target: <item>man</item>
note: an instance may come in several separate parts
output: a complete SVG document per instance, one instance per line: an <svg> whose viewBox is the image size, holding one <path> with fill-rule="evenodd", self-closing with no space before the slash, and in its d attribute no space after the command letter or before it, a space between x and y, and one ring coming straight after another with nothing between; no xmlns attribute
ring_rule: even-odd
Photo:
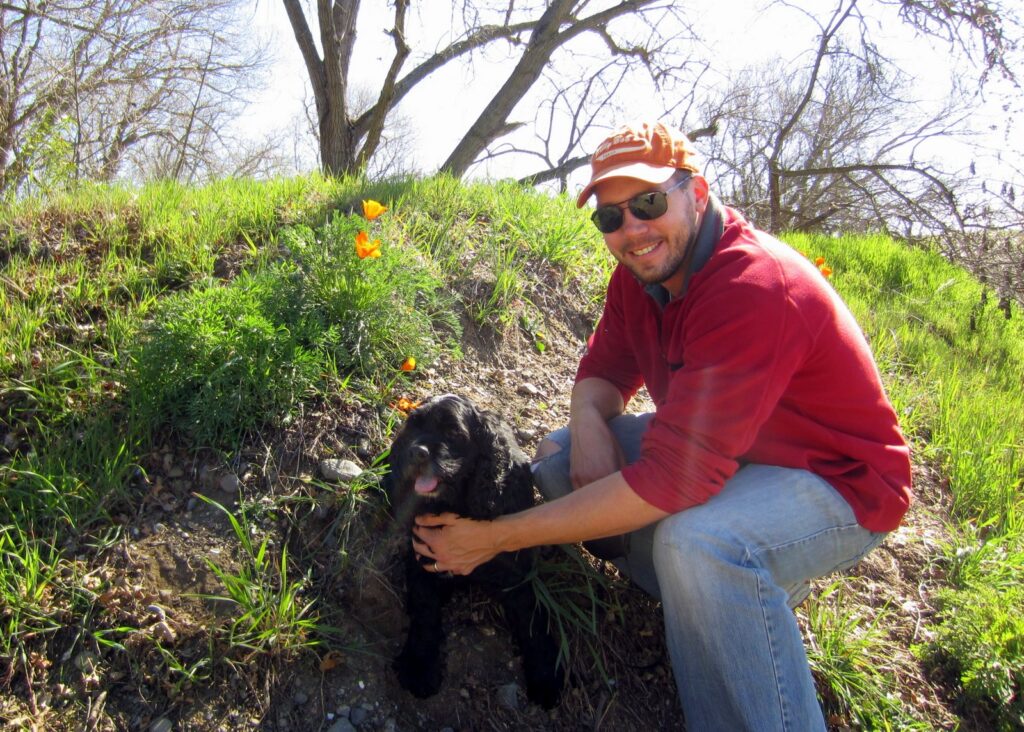
<svg viewBox="0 0 1024 732"><path fill-rule="evenodd" d="M807 596L809 580L854 564L898 525L910 502L910 456L867 344L851 314L818 270L800 254L750 225L738 212L722 206L710 193L687 137L660 122L625 126L601 144L592 157L592 178L579 197L578 207L596 194L595 222L618 265L610 280L603 316L576 373L568 427L549 436L539 445L534 477L547 502L493 522L475 522L448 514L420 519L413 544L417 552L434 560L433 570L465 574L497 553L546 544L585 541L662 601L667 642L687 726L692 730L824 730L824 723L793 608ZM625 415L624 406L643 384L657 407L653 415Z"/></svg>

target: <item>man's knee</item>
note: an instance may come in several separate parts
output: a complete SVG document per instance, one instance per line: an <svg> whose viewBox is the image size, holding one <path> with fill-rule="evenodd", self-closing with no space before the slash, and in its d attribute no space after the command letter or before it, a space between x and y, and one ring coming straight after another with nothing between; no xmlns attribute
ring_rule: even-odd
<svg viewBox="0 0 1024 732"><path fill-rule="evenodd" d="M674 577L674 581L686 583L697 582L727 567L741 564L746 550L727 534L720 534L699 520L697 511L687 510L662 519L654 534L653 551L654 561L660 572L670 572Z"/></svg>
<svg viewBox="0 0 1024 732"><path fill-rule="evenodd" d="M572 488L569 473L569 466L567 456L562 447L557 441L546 438L538 445L531 468L535 485L545 499L551 500L571 492Z"/></svg>
<svg viewBox="0 0 1024 732"><path fill-rule="evenodd" d="M558 443L551 439L545 438L539 444L536 450L533 460L535 463L545 458L560 452L563 448Z"/></svg>

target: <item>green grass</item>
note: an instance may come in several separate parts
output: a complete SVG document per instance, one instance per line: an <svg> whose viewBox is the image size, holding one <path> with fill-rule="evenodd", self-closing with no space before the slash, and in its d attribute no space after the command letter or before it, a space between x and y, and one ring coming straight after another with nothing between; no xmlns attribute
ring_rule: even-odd
<svg viewBox="0 0 1024 732"><path fill-rule="evenodd" d="M518 326L540 354L546 349L543 288L570 287L582 307L597 307L612 264L592 226L568 197L550 198L511 182L467 185L447 177L376 182L311 176L263 183L231 179L195 189L168 183L134 189L94 185L0 209L0 663L0 681L13 689L40 675L38 654L70 652L85 642L130 653L131 629L108 621L80 570L116 544L146 491L146 457L170 438L197 453L212 447L227 461L246 446L344 394L345 409L377 410L383 436L390 432L388 404L404 389L402 362L412 355L422 367L459 356L460 323L501 330ZM932 251L899 245L883 237L789 236L786 240L812 258L826 257L834 284L864 328L917 459L939 468L953 497L953 545L944 552L949 575L941 612L920 656L959 677L964 701L990 714L1021 699L1020 593L1024 459L1024 313L1015 305L1008 319L982 285ZM240 548L238 567L213 566L232 611L208 628L207 651L185 654L157 643L146 649L176 690L214 678L223 665L213 649L223 642L232 661L300 652L322 635L302 557L251 538L247 515L228 515ZM830 591L812 604L813 663L834 711L868 728L917 724L870 662L888 654L881 621L857 617L838 592ZM589 654L601 670L600 604L585 573L563 568L554 584L537 586L564 636L589 639L565 653ZM355 490L335 495L333 529L343 554L368 496ZM354 238L360 229L381 242L378 258L356 257ZM362 199L380 200L389 210L371 223L360 216ZM79 626L72 646L56 642L72 610ZM280 497L281 505L318 502L312 493ZM331 493L307 481L305 490Z"/></svg>
<svg viewBox="0 0 1024 732"><path fill-rule="evenodd" d="M309 572L300 580L289 580L287 548L281 548L276 562L269 550L269 539L263 538L258 544L253 540L254 528L243 512L237 517L220 503L204 497L205 501L214 506L227 516L239 545L238 569L232 571L206 558L206 563L222 583L226 594L205 598L230 603L236 610L232 622L222 630L222 639L229 651L229 662L244 663L256 656L273 654L276 658L287 658L299 651L317 645L315 633L318 623L314 601L305 597L304 590L309 582Z"/></svg>
<svg viewBox="0 0 1024 732"><path fill-rule="evenodd" d="M1024 576L1024 557L1019 548L1024 540L1024 434L1021 417L1024 412L1024 312L1014 303L1009 319L979 282L931 251L898 246L882 237L842 238L791 236L787 241L812 258L823 255L834 270L831 281L853 310L875 350L889 392L918 456L940 465L953 497L952 518L955 540L963 550L952 560L951 588L941 596L945 610L939 619L936 639L921 649L922 655L953 669L963 685L966 703L1005 724L1004 706L1024 694L1024 639L1021 625L1007 619L1024 617L1024 595L1006 583L1010 576L1017 585ZM1020 709L1011 705L1006 711L1019 721Z"/></svg>
<svg viewBox="0 0 1024 732"><path fill-rule="evenodd" d="M856 728L878 730L928 729L923 723L913 718L912 710L906 709L898 694L897 683L886 661L892 654L892 648L881 626L887 610L872 619L862 617L851 607L842 589L842 581L836 581L807 602L807 615L810 641L808 655L812 670L819 679L823 704L827 716L841 718Z"/></svg>

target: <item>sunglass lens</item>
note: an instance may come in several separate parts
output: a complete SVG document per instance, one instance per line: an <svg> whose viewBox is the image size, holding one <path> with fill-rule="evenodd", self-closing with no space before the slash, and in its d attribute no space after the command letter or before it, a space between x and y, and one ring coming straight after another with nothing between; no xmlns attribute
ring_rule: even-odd
<svg viewBox="0 0 1024 732"><path fill-rule="evenodd" d="M653 220L663 215L667 209L667 194L662 191L654 191L636 196L628 201L628 208L635 217L641 220ZM619 229L623 223L623 212L619 205L599 206L592 215L592 220L598 229L603 233L611 233Z"/></svg>
<svg viewBox="0 0 1024 732"><path fill-rule="evenodd" d="M648 193L642 194L631 199L628 204L631 213L639 219L644 220L652 220L658 218L666 212L667 208L667 197L665 193L660 191L656 191Z"/></svg>
<svg viewBox="0 0 1024 732"><path fill-rule="evenodd" d="M611 233L620 228L623 222L623 212L618 206L612 205L606 206L598 207L593 213L591 218L597 228L603 233Z"/></svg>

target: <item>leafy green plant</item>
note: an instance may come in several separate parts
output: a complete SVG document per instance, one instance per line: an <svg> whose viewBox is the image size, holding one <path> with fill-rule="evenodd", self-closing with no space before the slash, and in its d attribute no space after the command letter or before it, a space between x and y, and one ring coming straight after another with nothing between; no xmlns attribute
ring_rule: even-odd
<svg viewBox="0 0 1024 732"><path fill-rule="evenodd" d="M934 640L917 648L917 653L933 662L952 666L969 702L984 709L1003 730L1020 729L1024 724L1024 587L1020 582L1024 565L1024 538L1019 534L1003 540L992 540L977 547L962 547L951 556L950 577L956 585L939 591L940 620Z"/></svg>
<svg viewBox="0 0 1024 732"><path fill-rule="evenodd" d="M443 341L459 336L458 323L451 311L451 299L441 290L441 282L431 274L415 250L404 248L366 233L367 222L357 216L336 216L320 230L297 226L286 233L283 243L297 267L308 315L323 329L316 341L327 352L340 371L354 371L364 376L390 375L409 356L427 364L441 352ZM361 257L357 237L364 248Z"/></svg>
<svg viewBox="0 0 1024 732"><path fill-rule="evenodd" d="M312 384L319 371L317 359L302 336L301 318L295 316L292 327L280 320L281 311L301 308L301 292L288 279L269 272L251 276L245 273L227 286L211 285L203 289L173 296L159 304L153 321L145 327L135 348L128 372L128 388L133 411L147 425L167 424L192 437L199 444L220 447L232 445L246 432L284 418Z"/></svg>
<svg viewBox="0 0 1024 732"><path fill-rule="evenodd" d="M972 703L984 707L996 720L1001 731L1024 728L1024 587L1018 585L996 587L978 582L965 590L943 590L940 594L943 621L939 628L938 636L931 649L932 657L936 659L947 658L955 667L967 699Z"/></svg>

